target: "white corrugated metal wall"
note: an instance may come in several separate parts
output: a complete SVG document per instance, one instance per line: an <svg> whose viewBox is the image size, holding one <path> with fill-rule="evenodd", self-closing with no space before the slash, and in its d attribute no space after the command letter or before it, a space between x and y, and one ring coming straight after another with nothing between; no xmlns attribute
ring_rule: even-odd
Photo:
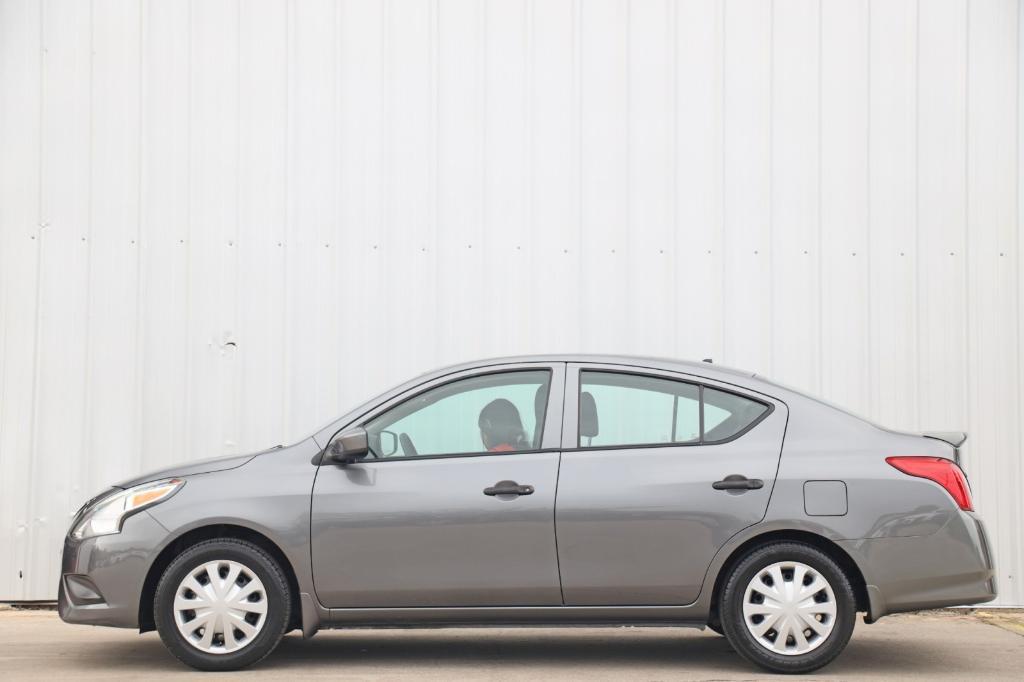
<svg viewBox="0 0 1024 682"><path fill-rule="evenodd" d="M133 472L185 459L249 450L300 437L357 401L420 370L477 356L546 351L603 351L704 358L755 370L837 401L896 428L969 430L967 466L997 549L1002 604L1024 605L1021 322L1019 123L1019 7L1013 0L624 0L246 1L0 0L0 600L54 597L59 548L69 515L88 495Z"/></svg>

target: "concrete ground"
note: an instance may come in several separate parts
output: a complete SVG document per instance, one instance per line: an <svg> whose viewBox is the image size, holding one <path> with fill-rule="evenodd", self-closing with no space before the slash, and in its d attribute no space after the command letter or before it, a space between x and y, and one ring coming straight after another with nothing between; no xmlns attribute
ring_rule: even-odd
<svg viewBox="0 0 1024 682"><path fill-rule="evenodd" d="M515 629L372 630L324 631L307 642L294 634L287 636L273 655L245 673L248 678L317 677L369 680L417 679L436 680L502 679L506 678L680 680L746 680L772 677L746 663L732 651L724 639L708 631L672 628L625 628ZM1020 612L992 611L948 612L890 616L869 627L859 622L847 650L829 667L803 679L837 679L1024 680L1024 615ZM133 631L63 624L53 611L29 611L0 609L0 679L109 679L202 677L179 663L166 651L155 632L140 636Z"/></svg>

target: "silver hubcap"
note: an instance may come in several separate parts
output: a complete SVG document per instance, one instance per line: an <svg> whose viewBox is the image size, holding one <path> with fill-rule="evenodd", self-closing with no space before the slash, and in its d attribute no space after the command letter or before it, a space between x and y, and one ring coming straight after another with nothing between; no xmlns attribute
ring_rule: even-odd
<svg viewBox="0 0 1024 682"><path fill-rule="evenodd" d="M743 618L748 631L760 645L773 652L784 655L799 655L814 650L826 641L835 626L836 600L832 587L822 575L806 564L790 561L774 563L760 570L747 585L743 601Z"/></svg>
<svg viewBox="0 0 1024 682"><path fill-rule="evenodd" d="M262 629L266 620L268 602L263 584L252 570L236 561L220 560L205 563L192 570L181 582L176 590L173 610L176 624L180 633L193 646L204 653L221 654L234 652L250 644Z"/></svg>

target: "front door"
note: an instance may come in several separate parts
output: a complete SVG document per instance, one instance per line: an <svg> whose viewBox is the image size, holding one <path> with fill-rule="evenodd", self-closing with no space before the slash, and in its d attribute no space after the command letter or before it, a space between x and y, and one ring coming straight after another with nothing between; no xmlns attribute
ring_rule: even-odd
<svg viewBox="0 0 1024 682"><path fill-rule="evenodd" d="M314 584L319 601L329 607L382 607L537 606L562 604L553 523L558 468L564 364L506 366L487 372L464 373L409 392L361 420L369 435L372 455L357 465L322 464L314 484L311 525Z"/></svg>
<svg viewBox="0 0 1024 682"><path fill-rule="evenodd" d="M777 468L786 424L786 406L763 396L677 374L625 372L621 367L568 365L565 430L556 513L557 540L565 605L685 605L696 600L712 557L732 535L764 517Z"/></svg>

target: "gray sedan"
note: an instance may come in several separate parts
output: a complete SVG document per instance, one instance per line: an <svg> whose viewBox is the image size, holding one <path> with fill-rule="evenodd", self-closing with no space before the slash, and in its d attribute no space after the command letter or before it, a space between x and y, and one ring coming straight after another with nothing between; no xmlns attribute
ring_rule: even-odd
<svg viewBox="0 0 1024 682"><path fill-rule="evenodd" d="M73 519L64 547L58 610L66 622L157 630L170 651L187 664L203 670L231 670L255 663L270 653L285 633L298 628L307 638L323 627L482 625L674 625L706 627L724 635L743 657L774 672L807 672L828 664L845 648L859 611L867 624L893 612L990 601L996 593L992 557L957 456L963 433L910 434L890 431L767 379L712 364L611 356L547 356L498 359L455 366L424 375L377 397L293 446L174 467L120 483L87 502Z"/></svg>

